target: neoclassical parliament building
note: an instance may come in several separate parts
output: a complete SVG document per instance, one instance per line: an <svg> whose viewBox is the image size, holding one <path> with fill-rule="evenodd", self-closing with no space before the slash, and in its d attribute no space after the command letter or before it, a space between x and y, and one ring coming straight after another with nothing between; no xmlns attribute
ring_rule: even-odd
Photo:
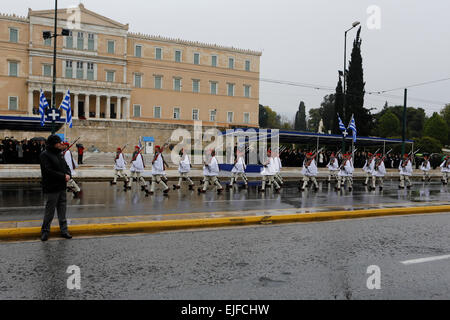
<svg viewBox="0 0 450 320"><path fill-rule="evenodd" d="M117 22L89 10L81 4L76 8L58 9L58 34L64 29L70 29L70 35L57 37L56 88L56 107L58 108L68 89L71 93L73 128L68 130L68 137L80 136L85 145L95 145L103 151L111 151L122 143L137 141L137 137L152 136L157 141L166 139L172 130L181 127L191 130L195 121L201 120L205 127L227 128L234 127L258 127L259 85L259 68L261 52L128 32L130 25ZM0 14L0 138L7 135L20 139L44 134L39 132L39 95L41 89L50 104L51 100L53 69L53 38L44 40L43 31L54 31L54 10L35 11L29 8L28 17ZM59 133L64 129L59 125Z"/></svg>

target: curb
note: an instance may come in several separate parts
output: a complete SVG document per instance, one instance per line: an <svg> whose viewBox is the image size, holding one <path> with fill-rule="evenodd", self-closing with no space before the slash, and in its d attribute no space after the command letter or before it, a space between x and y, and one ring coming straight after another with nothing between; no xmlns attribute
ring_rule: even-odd
<svg viewBox="0 0 450 320"><path fill-rule="evenodd" d="M160 221L150 221L123 223L95 224L90 224L69 226L70 233L75 236L98 235L102 235L126 233L150 233L174 230L182 230L202 228L221 227L253 225L261 225L302 222L315 222L373 217L390 216L450 212L450 205L444 205L442 206L412 207L375 209L348 211L337 211L314 213L291 214L270 216L252 216L217 218L176 220ZM28 228L18 228L0 229L0 240L16 240L35 239L40 237L40 227L32 227ZM55 236L59 236L59 227L52 227L50 235Z"/></svg>

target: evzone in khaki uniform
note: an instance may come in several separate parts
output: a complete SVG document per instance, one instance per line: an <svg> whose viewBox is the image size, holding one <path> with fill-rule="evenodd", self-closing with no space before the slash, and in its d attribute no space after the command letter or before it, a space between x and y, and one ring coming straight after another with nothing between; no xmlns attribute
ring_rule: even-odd
<svg viewBox="0 0 450 320"><path fill-rule="evenodd" d="M278 153L277 152L273 152L272 155L274 159L274 171L275 173L274 178L279 184L281 187L284 183L280 173L282 168L282 165L281 160Z"/></svg>
<svg viewBox="0 0 450 320"><path fill-rule="evenodd" d="M227 188L232 188L235 182L240 178L244 181L244 185L246 189L248 186L248 180L245 174L246 166L243 153L239 151L237 151L236 159L233 167L231 171L232 175L231 180L229 185L227 185Z"/></svg>
<svg viewBox="0 0 450 320"><path fill-rule="evenodd" d="M263 163L263 167L261 171L262 179L262 185L260 190L258 191L263 192L265 191L266 181L270 185L274 185L277 193L279 192L281 188L277 181L274 178L275 173L274 166L274 159L271 155L271 150L267 150L267 160Z"/></svg>
<svg viewBox="0 0 450 320"><path fill-rule="evenodd" d="M146 190L146 184L145 180L141 175L145 170L145 165L143 157L141 153L141 148L140 150L139 146L135 146L135 150L132 157L130 170L131 174L131 178L132 177L134 181L138 181L141 187L141 190Z"/></svg>
<svg viewBox="0 0 450 320"><path fill-rule="evenodd" d="M442 176L441 180L444 185L447 185L448 183L448 178L450 174L450 156L446 156L444 160L440 166L441 170Z"/></svg>
<svg viewBox="0 0 450 320"><path fill-rule="evenodd" d="M114 163L115 161L114 168L115 172L114 176L114 180L110 183L113 185L117 184L117 179L120 178L124 178L125 183L124 188L127 189L127 188L131 189L131 185L130 180L127 175L124 171L126 168L126 162L121 148L117 148L116 157L115 155Z"/></svg>
<svg viewBox="0 0 450 320"><path fill-rule="evenodd" d="M412 163L410 159L408 154L405 154L403 159L401 161L399 166L400 174L400 183L399 188L404 190L405 186L405 180L407 185L406 188L410 189L412 184L410 178L411 177L413 172Z"/></svg>
<svg viewBox="0 0 450 320"><path fill-rule="evenodd" d="M204 181L203 188L198 188L198 192L201 193L206 193L207 187L208 189L209 184L218 186L217 187L217 192L220 194L223 190L223 188L217 178L220 172L218 162L215 156L215 152L213 149L211 152L210 159L205 161L204 164L203 171L204 177Z"/></svg>
<svg viewBox="0 0 450 320"><path fill-rule="evenodd" d="M63 152L64 158L71 171L71 178L67 183L67 188L72 192L73 192L75 198L78 198L81 194L81 190L73 178L76 174L75 170L78 166L76 162L75 162L69 149L69 142L68 144L67 142L63 144L66 146L66 150Z"/></svg>
<svg viewBox="0 0 450 320"><path fill-rule="evenodd" d="M386 174L386 170L384 162L385 157L381 158L381 154L377 154L374 161L375 165L374 169L372 173L372 184L370 188L370 190L376 190L376 183L378 179L378 183L380 191L382 191L383 187L383 179Z"/></svg>
<svg viewBox="0 0 450 320"><path fill-rule="evenodd" d="M169 188L163 179L165 173L165 169L167 165L167 164L164 159L162 154L163 150L160 146L155 146L155 154L154 158L152 162L152 176L150 192L146 191L147 194L153 195L155 191L155 188L156 184L161 184L164 188L163 192L165 195L169 193Z"/></svg>
<svg viewBox="0 0 450 320"><path fill-rule="evenodd" d="M319 188L316 177L317 177L318 171L317 164L316 166L315 158L318 154L314 155L311 153L307 153L306 158L303 163L303 167L301 172L303 176L303 184L301 188L300 187L300 191L305 191L305 190L311 180L314 185L314 189L316 192Z"/></svg>
<svg viewBox="0 0 450 320"><path fill-rule="evenodd" d="M187 180L189 184L189 190L193 190L194 184L194 182L190 179L189 174L189 173L191 169L191 164L189 156L185 151L184 147L180 152L180 159L178 168L179 174L179 180L177 185L173 185L173 189L180 189L182 181L186 181Z"/></svg>
<svg viewBox="0 0 450 320"><path fill-rule="evenodd" d="M369 183L369 181L372 176L375 164L374 160L374 156L372 153L368 153L368 156L365 163L363 167L363 170L366 174L366 178L364 184L366 187Z"/></svg>
<svg viewBox="0 0 450 320"><path fill-rule="evenodd" d="M339 192L346 182L347 182L347 184L349 191L352 191L352 180L354 169L353 163L351 158L351 154L344 154L343 156L344 158L342 163L340 167L340 170L338 174L338 182L335 188Z"/></svg>
<svg viewBox="0 0 450 320"><path fill-rule="evenodd" d="M431 167L428 155L424 155L424 159L420 167L420 171L421 169L423 173L423 177L422 180L425 181L431 181L431 176L430 178L429 172L431 169Z"/></svg>
<svg viewBox="0 0 450 320"><path fill-rule="evenodd" d="M337 177L339 170L339 162L334 152L332 152L329 163L328 163L327 167L329 171L328 179L328 183L332 182L331 181L331 179L335 179L338 180L338 175Z"/></svg>

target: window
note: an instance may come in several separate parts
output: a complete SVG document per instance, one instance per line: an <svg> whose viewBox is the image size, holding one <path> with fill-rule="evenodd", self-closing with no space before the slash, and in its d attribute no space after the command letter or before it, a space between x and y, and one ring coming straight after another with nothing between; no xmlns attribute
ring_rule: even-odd
<svg viewBox="0 0 450 320"><path fill-rule="evenodd" d="M217 67L217 56L213 55L212 57L211 55L211 66L213 67Z"/></svg>
<svg viewBox="0 0 450 320"><path fill-rule="evenodd" d="M176 119L180 119L180 108L174 108L173 111L173 118Z"/></svg>
<svg viewBox="0 0 450 320"><path fill-rule="evenodd" d="M217 82L210 82L210 93L214 95L218 94L217 93Z"/></svg>
<svg viewBox="0 0 450 320"><path fill-rule="evenodd" d="M13 62L11 61L8 63L9 67L9 76L16 77L18 76L18 62Z"/></svg>
<svg viewBox="0 0 450 320"><path fill-rule="evenodd" d="M227 86L228 88L227 92L229 97L230 96L234 96L234 84L228 83Z"/></svg>
<svg viewBox="0 0 450 320"><path fill-rule="evenodd" d="M160 48L155 48L155 59L160 60L162 60L162 49Z"/></svg>
<svg viewBox="0 0 450 320"><path fill-rule="evenodd" d="M135 56L140 58L141 56L142 58L142 46L140 45L136 45L135 48Z"/></svg>
<svg viewBox="0 0 450 320"><path fill-rule="evenodd" d="M68 78L73 78L73 74L72 61L66 61L65 77Z"/></svg>
<svg viewBox="0 0 450 320"><path fill-rule="evenodd" d="M247 60L245 62L245 71L250 71L250 62L251 61Z"/></svg>
<svg viewBox="0 0 450 320"><path fill-rule="evenodd" d="M44 39L44 45L47 46L52 46L52 39L50 38L46 38L48 39Z"/></svg>
<svg viewBox="0 0 450 320"><path fill-rule="evenodd" d="M174 91L181 91L181 78L174 78Z"/></svg>
<svg viewBox="0 0 450 320"><path fill-rule="evenodd" d="M71 30L69 33L69 36L65 37L66 39L66 48L72 49L73 47L73 34Z"/></svg>
<svg viewBox="0 0 450 320"><path fill-rule="evenodd" d="M91 33L89 33L88 36L88 50L90 51L94 51L95 49L95 35Z"/></svg>
<svg viewBox="0 0 450 320"><path fill-rule="evenodd" d="M18 29L13 28L9 28L10 38L10 42L17 43L18 41Z"/></svg>
<svg viewBox="0 0 450 320"><path fill-rule="evenodd" d="M43 65L43 76L47 77L51 77L52 75L52 65L48 65L47 64Z"/></svg>
<svg viewBox="0 0 450 320"><path fill-rule="evenodd" d="M18 110L18 97L9 97L8 105L8 109L11 110Z"/></svg>
<svg viewBox="0 0 450 320"><path fill-rule="evenodd" d="M94 79L94 64L92 63L87 63L87 80L89 80L93 81Z"/></svg>
<svg viewBox="0 0 450 320"><path fill-rule="evenodd" d="M227 119L228 123L232 123L233 122L233 118L234 116L233 112L227 112Z"/></svg>
<svg viewBox="0 0 450 320"><path fill-rule="evenodd" d="M154 118L159 118L157 119L161 118L161 107L159 106L155 106L154 109Z"/></svg>
<svg viewBox="0 0 450 320"><path fill-rule="evenodd" d="M108 40L107 46L108 54L114 54L115 52L115 41L111 40Z"/></svg>
<svg viewBox="0 0 450 320"><path fill-rule="evenodd" d="M180 50L176 50L175 53L175 62L181 62L181 54L182 54Z"/></svg>
<svg viewBox="0 0 450 320"><path fill-rule="evenodd" d="M137 88L141 88L142 86L142 75L140 74L134 74L134 86Z"/></svg>
<svg viewBox="0 0 450 320"><path fill-rule="evenodd" d="M200 54L198 53L194 53L194 63L195 65L199 65L200 63Z"/></svg>
<svg viewBox="0 0 450 320"><path fill-rule="evenodd" d="M216 117L217 111L215 110L210 110L210 120L211 122L215 122L216 121Z"/></svg>
<svg viewBox="0 0 450 320"><path fill-rule="evenodd" d="M244 97L249 98L250 98L250 88L252 88L248 85L244 85Z"/></svg>
<svg viewBox="0 0 450 320"><path fill-rule="evenodd" d="M155 89L162 89L162 76L155 76Z"/></svg>
<svg viewBox="0 0 450 320"><path fill-rule="evenodd" d="M200 80L198 80L194 79L193 82L193 92L195 93L199 93L200 87Z"/></svg>
<svg viewBox="0 0 450 320"><path fill-rule="evenodd" d="M199 110L197 109L193 109L192 114L192 119L195 120L199 120Z"/></svg>
<svg viewBox="0 0 450 320"><path fill-rule="evenodd" d="M77 62L76 78L79 79L83 79L84 77L84 75L83 62Z"/></svg>
<svg viewBox="0 0 450 320"><path fill-rule="evenodd" d="M141 106L139 105L133 105L133 117L137 117L137 118L141 117Z"/></svg>
<svg viewBox="0 0 450 320"><path fill-rule="evenodd" d="M234 58L229 58L229 64L228 65L230 69L234 69Z"/></svg>
<svg viewBox="0 0 450 320"><path fill-rule="evenodd" d="M248 113L244 113L244 122L245 124L249 124L250 122L250 114Z"/></svg>
<svg viewBox="0 0 450 320"><path fill-rule="evenodd" d="M109 82L114 82L114 80L115 72L113 71L107 71L106 74L106 81Z"/></svg>
<svg viewBox="0 0 450 320"><path fill-rule="evenodd" d="M77 49L79 50L83 50L84 48L84 33L82 32L78 32L77 43Z"/></svg>

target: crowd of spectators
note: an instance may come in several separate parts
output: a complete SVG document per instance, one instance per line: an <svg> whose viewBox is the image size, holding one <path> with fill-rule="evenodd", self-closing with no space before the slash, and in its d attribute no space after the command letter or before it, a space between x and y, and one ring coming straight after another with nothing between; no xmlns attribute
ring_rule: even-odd
<svg viewBox="0 0 450 320"><path fill-rule="evenodd" d="M14 139L14 137L6 137L2 140L0 140L0 164L39 164L39 156L41 152L45 150L45 140L41 139L25 139L21 141Z"/></svg>

